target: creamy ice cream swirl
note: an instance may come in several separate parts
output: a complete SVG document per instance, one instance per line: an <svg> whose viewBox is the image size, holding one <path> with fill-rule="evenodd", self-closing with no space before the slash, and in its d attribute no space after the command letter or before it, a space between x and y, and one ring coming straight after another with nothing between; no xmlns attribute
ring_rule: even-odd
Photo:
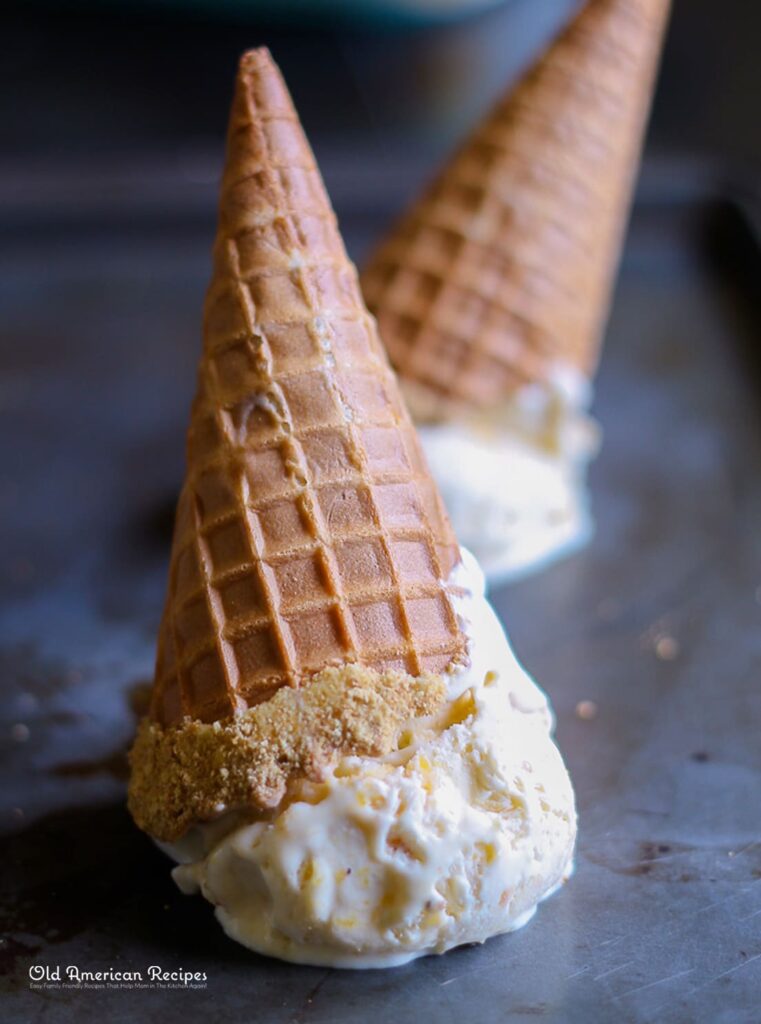
<svg viewBox="0 0 761 1024"><path fill-rule="evenodd" d="M576 371L563 366L548 384L524 386L499 407L439 422L422 422L418 426L425 453L459 538L474 552L491 583L517 578L584 544L591 537L592 527L586 483L587 465L599 449L599 428L586 412L590 399L588 382Z"/></svg>
<svg viewBox="0 0 761 1024"><path fill-rule="evenodd" d="M242 823L231 816L193 831L182 843L165 848L182 863L173 873L184 892L200 890L211 903L228 935L256 951L296 962L343 967L391 966L520 927L532 916L537 904L570 874L576 826L573 793L564 764L551 738L552 716L546 699L517 662L495 614L483 596L483 579L474 559L466 553L458 582L470 591L458 607L470 639L471 665L451 676L449 698L443 710L425 719L413 719L394 752L382 757L345 757L336 761L324 782L300 784L269 819Z"/></svg>

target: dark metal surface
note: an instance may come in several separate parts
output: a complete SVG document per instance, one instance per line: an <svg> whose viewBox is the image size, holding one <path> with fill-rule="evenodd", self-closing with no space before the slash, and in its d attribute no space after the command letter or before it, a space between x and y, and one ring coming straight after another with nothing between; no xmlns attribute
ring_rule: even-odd
<svg viewBox="0 0 761 1024"><path fill-rule="evenodd" d="M355 973L292 967L254 956L226 939L205 902L180 896L169 878L169 864L131 824L123 807L123 749L134 727L134 699L150 673L165 572L172 494L180 480L184 425L193 381L210 224L154 216L98 227L15 228L0 251L2 330L0 505L2 517L2 813L3 1019L15 1021L250 1020L279 1024L414 1020L441 1024L542 1019L561 1022L757 1022L761 980L761 445L756 322L729 281L696 259L696 233L705 222L693 209L647 206L634 219L595 403L607 440L591 477L598 531L591 549L495 597L520 656L551 695L558 715L558 737L577 787L581 825L576 876L522 932L393 971ZM207 972L205 990L29 989L31 964L145 970L151 965ZM378 225L360 215L343 217L351 246L357 253ZM718 253L723 267L730 239L724 233Z"/></svg>

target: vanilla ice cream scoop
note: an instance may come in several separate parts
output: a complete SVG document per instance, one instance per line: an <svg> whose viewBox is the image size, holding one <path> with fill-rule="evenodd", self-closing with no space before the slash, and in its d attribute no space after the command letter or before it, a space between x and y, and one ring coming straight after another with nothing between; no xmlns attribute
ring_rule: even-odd
<svg viewBox="0 0 761 1024"><path fill-rule="evenodd" d="M599 429L586 412L589 399L589 383L570 367L559 369L548 386L524 386L500 406L463 418L420 424L418 428L430 468L439 487L459 539L475 553L491 584L519 577L579 548L591 538L592 526L586 480L587 465L599 449Z"/></svg>
<svg viewBox="0 0 761 1024"><path fill-rule="evenodd" d="M299 963L355 968L391 966L519 928L531 918L538 903L570 875L576 828L573 791L566 769L551 737L552 716L545 696L521 668L494 613L483 594L483 578L474 559L466 551L457 582L468 592L457 607L470 640L470 666L451 675L445 708L426 718L413 720L400 738L399 749L381 757L345 757L337 760L323 782L298 784L279 808L264 820L242 822L231 815L213 824L196 827L179 843L164 848L181 863L173 873L183 892L202 891L229 936L256 951Z"/></svg>

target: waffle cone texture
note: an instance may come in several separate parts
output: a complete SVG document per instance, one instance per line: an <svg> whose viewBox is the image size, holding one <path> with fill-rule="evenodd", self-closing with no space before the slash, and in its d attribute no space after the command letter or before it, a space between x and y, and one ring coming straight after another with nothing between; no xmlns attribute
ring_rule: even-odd
<svg viewBox="0 0 761 1024"><path fill-rule="evenodd" d="M581 12L512 91L502 98L375 253L362 275L362 287L397 372L423 409L441 413L499 403L524 384L548 381L557 365L574 367L587 377L595 368L606 318L669 6L669 0L589 0Z"/></svg>
<svg viewBox="0 0 761 1024"><path fill-rule="evenodd" d="M321 177L280 74L267 50L255 50L241 58L230 122L211 280L205 306L203 351L188 437L186 477L177 512L166 605L160 632L151 717L167 726L188 718L215 723L268 700L282 687L298 688L314 673L343 663L416 675L445 670L465 649L446 583L460 553L371 316L362 301L355 268L348 260Z"/></svg>

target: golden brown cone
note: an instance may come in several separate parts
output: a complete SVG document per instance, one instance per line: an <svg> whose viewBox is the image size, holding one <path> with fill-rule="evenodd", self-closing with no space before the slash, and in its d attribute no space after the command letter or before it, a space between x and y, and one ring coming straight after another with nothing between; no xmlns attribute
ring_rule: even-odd
<svg viewBox="0 0 761 1024"><path fill-rule="evenodd" d="M393 364L415 401L413 411L420 416L497 403L523 384L546 380L558 364L572 365L588 376L595 367L608 307L670 0L590 0L577 17L518 84L494 108L374 254L361 278L363 290Z"/></svg>
<svg viewBox="0 0 761 1024"><path fill-rule="evenodd" d="M266 50L254 50L241 58L230 121L212 276L205 307L204 345L188 437L186 478L178 506L166 604L160 634L151 716L165 726L189 717L207 722L219 721L271 697L282 685L297 686L308 676L328 666L350 663L417 674L445 669L465 648L445 582L460 553L374 324L362 301L355 268L348 260L325 189L280 73Z"/></svg>

